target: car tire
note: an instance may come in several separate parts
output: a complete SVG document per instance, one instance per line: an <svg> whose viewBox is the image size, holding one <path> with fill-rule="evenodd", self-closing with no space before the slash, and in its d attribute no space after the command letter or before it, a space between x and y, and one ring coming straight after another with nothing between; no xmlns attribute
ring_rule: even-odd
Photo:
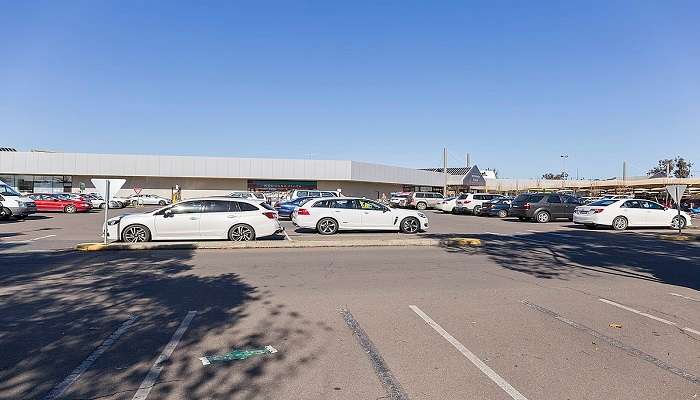
<svg viewBox="0 0 700 400"><path fill-rule="evenodd" d="M161 206L165 206L167 203L166 201L162 200L157 203Z"/></svg>
<svg viewBox="0 0 700 400"><path fill-rule="evenodd" d="M550 222L551 218L551 215L546 211L539 211L535 216L535 221L538 223L546 223Z"/></svg>
<svg viewBox="0 0 700 400"><path fill-rule="evenodd" d="M505 218L509 215L508 214L507 210L499 210L498 213L498 217L501 218Z"/></svg>
<svg viewBox="0 0 700 400"><path fill-rule="evenodd" d="M402 233L410 234L414 234L420 232L420 222L417 218L413 217L405 217L401 222L399 227Z"/></svg>
<svg viewBox="0 0 700 400"><path fill-rule="evenodd" d="M427 204L424 202L420 202L416 204L416 209L422 211L427 209Z"/></svg>
<svg viewBox="0 0 700 400"><path fill-rule="evenodd" d="M480 212L481 208L481 206L477 206L479 205L473 207L475 208L472 209L472 213L473 215L477 215L478 216Z"/></svg>
<svg viewBox="0 0 700 400"><path fill-rule="evenodd" d="M0 206L0 220L9 220L12 213L8 208L3 208L5 207Z"/></svg>
<svg viewBox="0 0 700 400"><path fill-rule="evenodd" d="M686 227L687 223L685 217L681 216L674 216L671 223L671 228L676 229L683 229ZM678 226L678 222L680 219L680 227Z"/></svg>
<svg viewBox="0 0 700 400"><path fill-rule="evenodd" d="M100 209L104 209L106 207L106 203L100 203L99 207Z"/></svg>
<svg viewBox="0 0 700 400"><path fill-rule="evenodd" d="M628 221L625 217L621 216L618 216L613 219L612 224L612 228L617 231L622 231L627 229L628 225Z"/></svg>
<svg viewBox="0 0 700 400"><path fill-rule="evenodd" d="M520 221L524 221L527 219L524 217L518 217L518 220Z"/></svg>
<svg viewBox="0 0 700 400"><path fill-rule="evenodd" d="M317 223L316 228L318 233L322 235L332 235L338 232L338 222L332 218L327 217L320 219Z"/></svg>
<svg viewBox="0 0 700 400"><path fill-rule="evenodd" d="M77 210L75 206L76 205L69 204L64 207L64 213L75 213Z"/></svg>
<svg viewBox="0 0 700 400"><path fill-rule="evenodd" d="M149 242L151 239L151 233L149 229L145 226L140 224L133 224L129 225L122 230L121 238L123 242L133 243L144 242Z"/></svg>
<svg viewBox="0 0 700 400"><path fill-rule="evenodd" d="M253 228L249 225L245 224L238 224L233 226L229 230L228 235L228 239L232 241L251 241L255 240L255 232Z"/></svg>

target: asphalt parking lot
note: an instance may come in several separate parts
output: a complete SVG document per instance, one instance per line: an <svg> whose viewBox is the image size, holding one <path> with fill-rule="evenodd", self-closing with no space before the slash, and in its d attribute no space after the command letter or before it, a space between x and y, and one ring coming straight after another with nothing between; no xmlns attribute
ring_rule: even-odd
<svg viewBox="0 0 700 400"><path fill-rule="evenodd" d="M581 229L567 221L541 224L478 217L429 214L432 229L422 235L472 235L483 239L482 247L205 250L151 251L82 253L69 250L78 242L99 240L101 213L73 215L41 214L24 222L0 223L0 399L273 399L288 398L321 399L409 398L460 399L694 399L700 391L700 242L676 242L657 239L657 230L610 231ZM225 353L233 349L259 349L271 344L278 353L257 355L245 360L202 364L200 357ZM341 240L359 235L382 240L400 233L339 233L328 240ZM302 240L319 235L296 231L285 221L290 240Z"/></svg>

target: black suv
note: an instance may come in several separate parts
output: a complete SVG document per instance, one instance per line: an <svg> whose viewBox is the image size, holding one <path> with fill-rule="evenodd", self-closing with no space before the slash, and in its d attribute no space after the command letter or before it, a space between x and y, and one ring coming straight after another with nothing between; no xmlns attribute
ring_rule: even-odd
<svg viewBox="0 0 700 400"><path fill-rule="evenodd" d="M509 216L517 217L521 220L528 220L532 219L541 223L545 223L558 218L573 220L574 209L578 206L583 204L581 200L572 196L553 193L549 194L543 193L530 193L528 194L521 194L514 199L509 210Z"/></svg>

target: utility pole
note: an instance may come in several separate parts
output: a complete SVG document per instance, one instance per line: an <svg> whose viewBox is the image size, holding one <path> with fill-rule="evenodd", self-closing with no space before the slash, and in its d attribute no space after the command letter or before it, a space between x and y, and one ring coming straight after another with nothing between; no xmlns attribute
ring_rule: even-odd
<svg viewBox="0 0 700 400"><path fill-rule="evenodd" d="M443 194L446 198L447 196L447 184L448 178L447 169L448 161L447 159L448 155L446 146L443 150L443 171L444 177Z"/></svg>

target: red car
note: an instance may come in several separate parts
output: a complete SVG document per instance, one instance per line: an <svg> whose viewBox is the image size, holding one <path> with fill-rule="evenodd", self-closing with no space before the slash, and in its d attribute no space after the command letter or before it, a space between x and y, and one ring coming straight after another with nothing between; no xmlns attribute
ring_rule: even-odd
<svg viewBox="0 0 700 400"><path fill-rule="evenodd" d="M92 207L91 203L83 200L75 199L71 199L66 197L50 194L30 194L29 197L35 201L38 212L63 212L67 213L84 212L89 211Z"/></svg>

